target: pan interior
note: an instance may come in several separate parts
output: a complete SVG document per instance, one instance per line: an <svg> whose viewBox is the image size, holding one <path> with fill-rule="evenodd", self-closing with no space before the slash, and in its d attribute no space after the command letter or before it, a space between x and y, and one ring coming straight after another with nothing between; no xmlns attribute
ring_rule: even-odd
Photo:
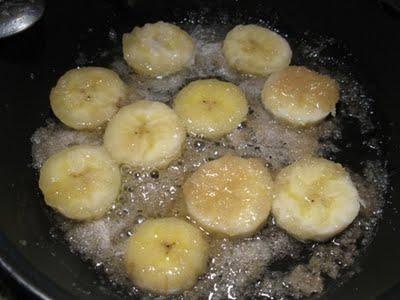
<svg viewBox="0 0 400 300"><path fill-rule="evenodd" d="M344 151L326 151L327 155L340 162L357 174L362 174L366 167L361 161L386 162L391 184L376 235L364 254L360 255L355 270L361 271L340 285L327 283L327 292L322 298L342 299L371 298L388 291L398 280L400 259L398 231L400 224L398 215L400 190L398 147L400 143L398 117L399 111L396 75L399 65L400 42L392 30L398 27L398 19L382 10L376 1L337 1L333 4L317 1L298 2L288 1L167 1L71 1L47 2L46 13L41 21L29 30L6 40L0 40L0 67L5 75L0 82L3 98L0 113L1 134L3 142L0 173L2 202L0 200L0 263L27 288L45 298L68 299L114 299L131 298L121 287L111 283L88 261L83 261L77 253L71 253L57 222L46 209L37 186L37 173L32 167L31 137L39 127L46 127L46 120L51 116L48 99L49 91L64 72L79 65L111 66L122 55L119 49L122 33L130 31L133 26L160 20L187 23L194 22L206 25L236 23L257 23L261 20L268 21L268 26L288 35L289 41L296 50L303 36L312 49L318 48L321 34L323 41L329 40L334 43L320 53L328 57L323 64L316 64L334 75L339 70L360 84L359 97L374 108L363 111L373 111L372 119L373 129L364 138L359 134L365 123L351 117L341 119L342 138L330 138L321 143L335 145ZM378 147L383 151L379 155L370 147L361 143L374 136L378 137L378 141L387 140ZM281 272L292 266L290 260L271 265L271 269ZM294 63L307 65L307 62L295 57ZM371 166L371 174L382 169ZM356 107L350 100L348 109ZM353 150L347 152L347 143Z"/></svg>
<svg viewBox="0 0 400 300"><path fill-rule="evenodd" d="M339 40L307 32L295 35L284 32L276 25L259 20L258 24L274 30L287 37L293 51L292 65L303 65L318 72L329 75L340 83L341 98L334 115L315 127L303 129L290 127L276 120L263 108L260 100L265 78L240 75L227 66L221 50L223 38L234 24L198 24L196 17L177 23L190 33L196 44L196 53L193 64L188 69L161 79L150 79L134 74L122 58L120 46L95 54L109 60L106 66L116 71L132 89L131 99L150 99L171 105L173 97L184 86L195 79L216 78L237 84L245 93L250 105L248 119L226 137L213 142L199 137L188 137L182 157L176 160L165 170L138 170L125 165L121 166L123 183L118 201L107 215L99 220L81 223L69 221L57 215L50 213L54 223L74 251L80 254L83 259L88 259L99 272L107 274L112 283L120 286L132 295L140 295L139 290L132 286L125 274L123 260L125 242L132 234L136 225L149 218L179 216L184 218L186 214L182 204L182 185L185 179L202 164L232 152L243 157L258 157L263 159L274 173L298 159L311 155L319 155L343 164L350 172L362 199L362 207L359 216L347 230L327 243L302 243L297 241L276 226L274 220L270 217L268 224L251 238L231 240L218 238L210 238L212 260L208 271L193 289L184 293L183 298L203 297L232 298L255 297L289 297L300 298L323 294L328 286L337 284L357 272L357 262L373 239L380 218L388 185L385 155L383 147L385 138L375 116L374 100L370 97L354 75L357 71L350 52ZM34 167L39 168L50 155L68 146L79 144L102 144L102 132L79 132L67 128L50 117L46 126L38 129L32 136ZM79 65L84 66L88 65L87 55L83 50L79 55Z"/></svg>

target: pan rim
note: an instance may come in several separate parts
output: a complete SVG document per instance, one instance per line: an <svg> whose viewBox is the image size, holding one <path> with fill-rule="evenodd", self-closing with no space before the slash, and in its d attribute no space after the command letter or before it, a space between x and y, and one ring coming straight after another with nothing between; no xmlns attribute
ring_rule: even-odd
<svg viewBox="0 0 400 300"><path fill-rule="evenodd" d="M15 281L29 292L41 299L45 300L60 299L70 299L70 294L63 290L50 279L33 267L12 242L6 238L4 234L0 231L0 268L13 278Z"/></svg>

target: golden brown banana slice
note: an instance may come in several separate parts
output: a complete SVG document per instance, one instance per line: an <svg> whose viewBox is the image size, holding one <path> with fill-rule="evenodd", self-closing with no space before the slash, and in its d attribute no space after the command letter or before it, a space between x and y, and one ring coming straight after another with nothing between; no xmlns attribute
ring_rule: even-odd
<svg viewBox="0 0 400 300"><path fill-rule="evenodd" d="M261 160L252 158L246 159L230 155L227 155L214 161L209 162L203 165L193 174L189 177L183 186L183 192L189 215L195 219L199 224L207 230L229 236L245 236L254 233L267 219L270 211L272 199L272 180L270 175L264 164Z"/></svg>
<svg viewBox="0 0 400 300"><path fill-rule="evenodd" d="M339 99L339 87L336 81L328 76L319 74L302 66L290 66L282 71L272 74L265 83L262 93L262 101L265 108L278 118L294 125L303 126L319 122L335 110L335 106Z"/></svg>

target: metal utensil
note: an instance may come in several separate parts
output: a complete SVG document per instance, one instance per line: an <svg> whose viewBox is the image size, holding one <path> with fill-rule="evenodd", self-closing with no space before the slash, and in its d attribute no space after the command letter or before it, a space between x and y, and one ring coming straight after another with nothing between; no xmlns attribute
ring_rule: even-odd
<svg viewBox="0 0 400 300"><path fill-rule="evenodd" d="M0 0L0 38L2 38L15 34L28 28L40 19L43 14L44 10L44 0Z"/></svg>

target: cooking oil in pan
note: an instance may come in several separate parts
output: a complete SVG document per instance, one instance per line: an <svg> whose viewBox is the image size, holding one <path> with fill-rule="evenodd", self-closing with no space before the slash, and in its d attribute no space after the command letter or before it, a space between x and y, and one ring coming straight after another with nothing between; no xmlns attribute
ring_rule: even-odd
<svg viewBox="0 0 400 300"><path fill-rule="evenodd" d="M169 103L178 90L194 79L215 77L238 84L246 94L250 106L247 120L227 136L217 141L210 141L195 137L188 137L182 157L174 161L167 169L146 171L132 169L126 165L121 166L123 182L118 200L106 216L99 220L82 223L73 222L54 214L55 226L61 228L72 249L107 274L110 280L130 293L139 294L146 298L152 295L140 293L126 277L123 266L124 247L135 226L148 218L167 216L186 216L181 189L184 180L202 164L228 153L233 153L245 157L261 157L273 172L307 155L316 154L341 162L348 168L363 200L363 204L359 215L350 227L328 243L300 243L275 226L272 216L264 228L252 237L232 240L208 237L211 247L211 257L208 272L201 277L193 289L170 298L189 299L242 299L246 297L263 297L274 299L291 297L300 298L322 293L329 281L340 280L353 274L357 269L357 259L373 238L375 229L382 212L383 200L387 186L387 178L381 146L382 137L377 134L372 107L373 101L365 95L361 85L349 74L345 61L323 54L337 43L332 39L312 37L308 34L291 42L294 55L292 63L305 65L319 72L327 73L338 81L341 87L341 98L335 117L330 117L319 125L308 129L294 129L274 120L261 104L260 95L265 79L260 77L247 77L234 72L227 66L221 51L223 37L229 28L186 25L196 42L196 54L189 69L162 79L144 78L132 73L121 57L115 58L110 67L119 73L131 88L132 92L130 99L144 98ZM50 120L46 126L38 129L32 137L34 167L39 168L50 155L61 149L74 144L101 144L102 132L77 132ZM348 137L349 126L355 135L360 141Z"/></svg>

